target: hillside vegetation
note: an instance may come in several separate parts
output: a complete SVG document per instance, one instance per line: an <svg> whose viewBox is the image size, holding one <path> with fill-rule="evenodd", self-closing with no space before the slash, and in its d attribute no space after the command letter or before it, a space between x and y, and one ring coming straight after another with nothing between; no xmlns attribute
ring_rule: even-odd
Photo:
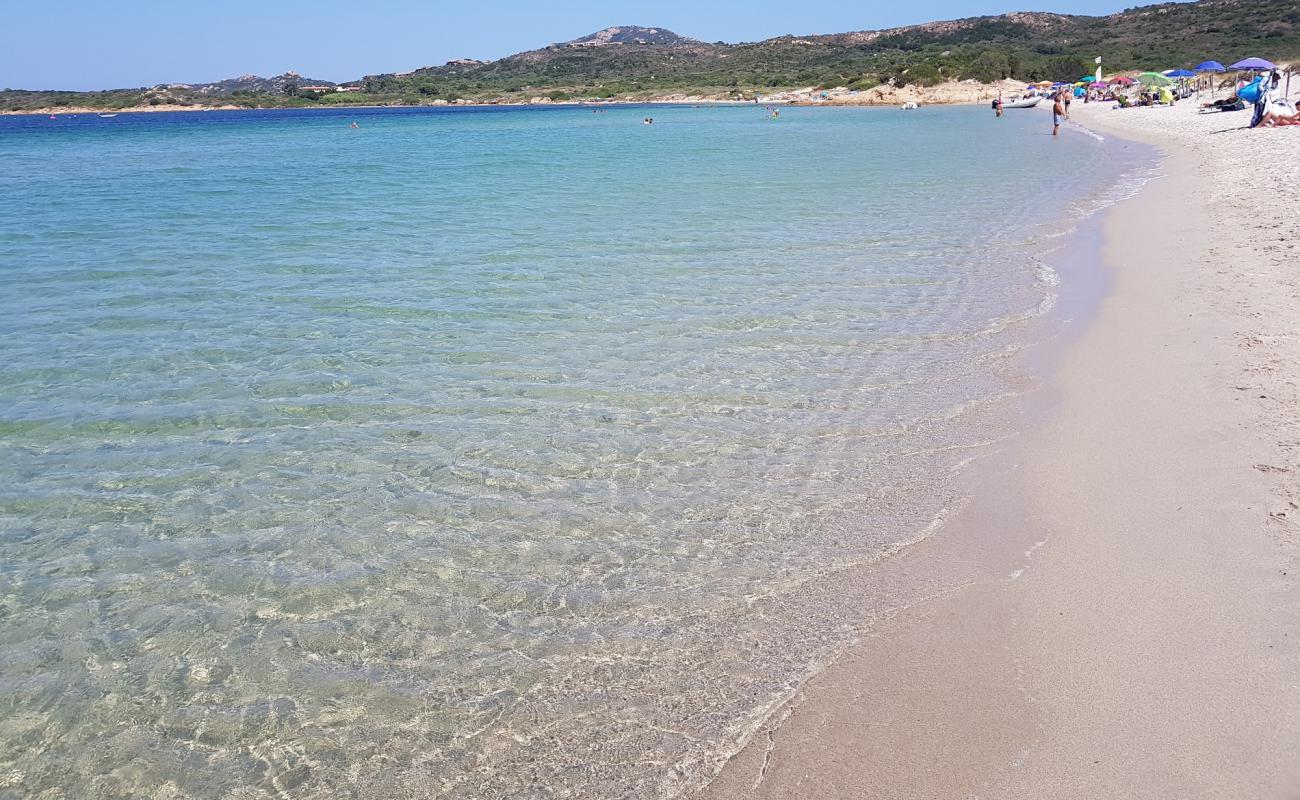
<svg viewBox="0 0 1300 800"><path fill-rule="evenodd" d="M351 83L352 92L300 92L308 83L291 74L275 79L243 79L193 87L169 87L89 93L0 91L0 110L63 106L110 108L148 104L284 106L348 103L514 102L542 97L553 100L605 98L643 99L678 94L747 98L771 90L810 86L864 88L886 83L929 86L947 80L1072 80L1094 69L1093 57L1103 56L1105 70L1187 68L1209 58L1228 63L1250 55L1282 62L1300 55L1300 6L1296 0L1203 0L1193 3L1146 6L1102 17L1033 13L1019 13L932 23L889 30L806 36L783 36L752 44L703 43L660 28L614 27L583 38L489 62L463 60L407 73L370 75Z"/></svg>

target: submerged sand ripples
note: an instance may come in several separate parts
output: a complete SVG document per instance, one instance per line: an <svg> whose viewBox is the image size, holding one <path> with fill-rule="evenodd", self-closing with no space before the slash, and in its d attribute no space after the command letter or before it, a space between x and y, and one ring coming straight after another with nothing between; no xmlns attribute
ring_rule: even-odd
<svg viewBox="0 0 1300 800"><path fill-rule="evenodd" d="M986 442L989 410L1031 383L1010 363L1047 291L1031 258L999 247L1006 214L1050 218L1068 190L1100 186L1101 145L1075 142L1077 161L1038 175L1021 149L974 164L947 158L962 133L875 111L793 112L774 127L748 109L662 110L644 131L632 111L374 115L356 132L338 114L203 115L207 121L148 119L128 129L15 130L0 142L0 176L22 190L0 199L0 263L15 290L0 297L0 795L234 797L392 797L418 793L470 797L664 797L697 783L795 685L852 637L866 610L847 610L814 588L826 574L852 568L869 598L871 561L920 536L954 501L948 478ZM926 112L966 126L968 110Z"/></svg>

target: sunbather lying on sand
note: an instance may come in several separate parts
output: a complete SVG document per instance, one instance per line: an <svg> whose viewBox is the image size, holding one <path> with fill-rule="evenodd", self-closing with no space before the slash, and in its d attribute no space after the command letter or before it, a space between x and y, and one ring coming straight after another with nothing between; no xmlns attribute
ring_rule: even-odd
<svg viewBox="0 0 1300 800"><path fill-rule="evenodd" d="M1292 113L1266 111L1260 121L1258 127L1272 127L1296 125L1300 125L1300 111Z"/></svg>
<svg viewBox="0 0 1300 800"><path fill-rule="evenodd" d="M1240 110L1245 107L1243 102L1235 94L1225 98L1207 103L1201 104L1200 109L1220 111Z"/></svg>

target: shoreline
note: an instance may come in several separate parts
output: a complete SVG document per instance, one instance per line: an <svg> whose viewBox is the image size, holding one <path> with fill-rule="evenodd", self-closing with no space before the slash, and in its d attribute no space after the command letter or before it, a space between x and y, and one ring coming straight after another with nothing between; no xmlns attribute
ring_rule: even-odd
<svg viewBox="0 0 1300 800"><path fill-rule="evenodd" d="M515 103L399 104L339 104L304 106L264 106L252 107L228 105L220 106L139 106L117 109L94 109L82 107L55 107L26 111L0 110L0 116L98 115L105 114L235 111L242 112L300 110L308 111L383 109L521 108L578 108L644 105L704 105L717 106L728 105L751 106L755 104L751 101L693 100L648 100L638 101Z"/></svg>
<svg viewBox="0 0 1300 800"><path fill-rule="evenodd" d="M812 680L729 762L699 798L883 797L1283 797L1300 787L1300 689L1291 677L1300 672L1294 491L1282 478L1296 471L1295 372L1294 304L1266 282L1284 280L1249 248L1230 251L1247 264L1229 268L1223 232L1247 223L1262 186L1238 194L1244 205L1211 213L1208 198L1222 195L1228 175L1203 177L1209 153L1143 130L1141 116L1108 117L1108 103L1080 114L1098 131L1162 147L1166 175L1106 211L1104 255L1110 290L1046 381L1053 400L1046 419L978 477L973 502L937 536L916 545L891 567L903 575L950 576L959 588L909 607L868 629L861 642ZM1243 337L1235 329L1267 319L1284 331ZM1236 293L1239 272L1269 276ZM1258 341L1283 350L1262 366ZM1257 404L1269 398L1290 397L1282 409ZM1253 131L1282 143L1288 131ZM1300 283L1290 281L1291 301L1300 298ZM1235 148L1207 138L1224 155Z"/></svg>
<svg viewBox="0 0 1300 800"><path fill-rule="evenodd" d="M1025 334L1026 320L1038 320L1050 304L1056 283L1039 262L1044 248L1032 243L1050 240L1050 247L1060 246L1061 221L1068 217L1071 195L1095 197L1095 190L1106 181L1098 173L1090 180L1080 171L1079 193L1063 192L1050 175L1026 174L1023 180L997 191L998 182L987 168L976 172L980 185L990 187L993 193L978 201L978 195L961 204L980 224L952 228L951 221L942 222L943 235L926 234L913 241L918 246L933 246L925 243L955 241L959 233L963 244L957 247L940 246L947 255L948 264L923 265L911 258L896 259L887 254L879 268L871 265L870 239L876 232L904 230L897 218L893 224L859 227L868 207L881 220L891 220L886 200L863 208L856 205L863 186L888 175L889 182L907 181L917 173L906 166L903 155L914 157L919 151L932 168L922 173L928 186L943 186L943 156L961 143L960 132L966 120L978 125L982 138L999 131L991 114L983 115L983 110L933 110L930 120L948 120L948 134L932 141L929 148L917 148L909 132L927 128L925 120L894 111L878 113L869 111L791 113L793 121L806 119L821 121L804 129L805 132L824 132L823 142L842 151L895 153L888 163L902 166L898 170L865 169L859 179L837 184L827 180L823 188L828 192L843 192L834 202L821 205L816 224L826 223L835 234L822 240L830 245L810 250L806 235L795 241L783 230L771 240L765 239L775 218L797 221L809 207L807 198L792 197L798 202L784 203L791 196L779 189L759 193L763 198L782 202L766 206L767 209L788 209L789 216L773 213L744 214L731 224L742 242L732 263L739 281L747 284L762 273L773 271L787 288L770 302L778 316L765 319L750 315L761 306L744 303L730 306L721 291L712 302L700 304L700 316L708 330L738 313L742 334L723 332L726 341L759 344L764 351L807 355L812 383L806 387L793 382L793 395L758 394L745 405L765 406L773 411L757 411L754 418L756 435L745 438L764 447L753 451L766 461L773 453L790 452L789 468L774 463L762 463L753 491L735 492L727 486L724 503L709 503L709 517L699 523L708 550L698 551L699 572L687 572L684 582L672 576L661 582L648 571L649 579L638 579L636 570L620 566L626 584L651 588L648 605L640 594L603 595L593 603L602 617L608 607L620 630L636 632L632 660L616 649L608 660L594 641L575 644L565 642L564 631L556 629L561 647L549 647L545 637L537 637L532 652L536 658L554 659L540 677L527 663L507 662L504 671L487 673L487 677L458 679L457 684L471 683L473 680L534 681L525 693L526 703L486 707L472 726L462 725L449 714L434 719L435 725L413 727L419 731L416 747L408 749L401 740L393 748L378 750L382 757L356 766L368 794L399 792L403 786L437 790L451 785L472 793L474 785L508 795L510 787L553 779L546 764L564 766L567 780L564 787L576 794L618 794L619 781L636 781L647 796L668 796L689 781L691 788L713 773L723 748L730 752L739 733L736 720L744 720L744 733L761 723L767 713L750 713L757 705L764 705L763 712L783 701L791 691L831 660L830 654L848 646L855 633L842 624L845 606L858 608L874 603L885 616L902 603L924 602L935 594L935 587L907 580L902 574L891 585L880 587L875 566L909 544L942 528L962 504L963 498L948 485L958 475L968 472L968 464L1001 445L1003 430L1013 426L1001 424L1009 397L1033 391L1035 381L1009 383L1004 378L1019 378L1018 352L1030 336ZM252 217L227 216L228 201L186 203L192 189L211 180L211 189L263 174L265 163L282 163L296 158L304 141L300 125L277 125L247 160L230 157L245 149L242 135L230 137L226 131L204 131L204 143L211 145L211 157L195 158L191 140L179 139L175 148L167 148L167 136L147 143L149 167L143 170L131 169L118 186L123 197L140 197L139 187L172 184L169 174L183 176L171 188L175 193L165 205L148 205L153 220L175 208L185 212L176 230L197 233L203 242L209 229L206 222L189 227L185 220L265 219L264 213ZM268 235L230 237L231 254L248 263L265 263L270 268L256 281L260 294L293 297L299 286L314 298L323 286L352 286L347 293L355 297L337 317L313 305L307 307L313 329L348 331L350 342L369 331L365 325L354 329L353 318L370 318L376 310L398 312L390 316L403 327L406 315L390 301L380 306L367 301L366 285L385 276L375 276L363 257L348 258L358 267L351 283L341 271L330 269L332 255L352 253L346 240L356 235L351 226L334 226L337 236L316 235L311 252L320 253L322 271L303 269L318 264L296 247L301 231L287 232L285 239ZM813 156L827 151L820 147L808 151L804 157L785 161L783 153L796 138L758 118L762 112L740 109L697 113L682 109L663 116L709 119L718 124L714 141L723 146L699 150L699 165L717 157L708 151L715 150L735 158L736 169L747 169L756 154L764 163L768 173L791 175L791 180L799 181L799 171L816 162ZM661 413L662 400L653 399L653 416L641 416L646 401L640 396L601 404L618 415L627 407L635 419L659 419L662 427L648 433L655 446L683 441L681 452L693 451L697 446L712 466L708 472L677 473L675 470L664 474L688 476L685 481L670 481L694 495L692 475L704 475L707 482L715 476L744 478L733 466L729 452L724 461L710 454L722 451L700 437L701 414L681 414L668 407ZM223 740L233 749L250 742L252 747L293 747L307 754L370 747L360 741L372 731L389 729L405 722L387 712L382 703L368 711L371 721L341 727L335 737L324 741L309 729L306 734L238 735ZM277 681L246 680L239 695L221 697L223 708L243 709L243 698L254 692L294 698L306 725L314 725L314 720L327 720L327 710L312 684L290 690ZM295 593L279 590L257 597L255 625L276 633L299 635L298 630L315 630L315 625L300 626L295 618L315 606L286 606ZM77 165L55 160L31 182L32 192L19 192L16 197L42 197L60 205L80 197L61 176L78 179ZM766 374L799 374L803 367L783 355L779 365L752 382L743 378L754 357L765 358L758 348L732 362L724 355L735 347L710 348L724 357L705 356L728 381L764 387ZM934 324L918 325L891 312L898 309L923 311L932 292L943 292L958 304L982 299L989 301L988 311L966 314L963 308L952 315L935 314ZM207 648L218 643L207 639L186 662L206 669L216 660L248 675L260 663L261 653L222 648L220 652ZM222 380L243 397L244 386L260 386L271 375L283 372L274 362L233 359ZM531 198L527 191L516 191L508 178L519 169L509 162L483 172L458 171L465 178L459 185L449 180L444 191L463 191L486 181L502 187L502 195ZM427 448L404 441L366 444L367 460L389 459L384 453L394 452L395 463L441 459L440 445ZM439 513L437 506L415 509L410 515L366 512L366 519L387 518L384 531L404 535L432 530L426 520ZM55 155L85 154L78 163L94 167L104 161L104 168L117 165L116 155L124 150L114 137L100 137L94 148L54 148ZM1013 118L1014 138L1031 142L1032 162L1059 158L1060 149L1048 138L1023 134L1037 130L1032 117ZM996 251L1006 235L993 229L998 220L997 208L1014 207L1024 220L1042 219L1043 226L1021 226L1010 243L1018 251L999 254ZM862 286L870 287L861 296L864 303L847 302L838 318L845 320L843 325L810 316L808 325L777 310L794 302L819 315L821 309L837 308L841 297L851 298ZM303 575L327 575L341 569L346 575L356 561L343 553L334 561L330 543L312 539L305 528L301 537L319 551L323 569L304 569ZM337 663L332 656L340 648L347 659L360 649L355 640L334 645L323 656L310 641L284 654L290 664L306 662L310 671L313 653L327 664ZM225 771L218 765L206 764L202 752L193 754L195 769L182 778L188 792L190 786L214 785L207 781L225 779L212 771ZM652 266L659 251L648 237L658 236L662 226L645 227L646 233L630 238L647 243L625 252L643 254L630 257L633 265ZM565 264L576 250L565 243L554 248L555 260L532 258L524 262L540 276L559 272L553 267ZM459 385L474 375L457 363L450 371L433 369L420 381L421 385ZM730 392L715 397L704 395L702 405L688 397L686 410L699 409L703 414L727 413L737 405ZM326 426L302 425L300 418L293 421L295 436L320 435L323 450L344 431L333 422ZM922 385L916 379L925 375L951 376L953 390L942 392L931 401L911 388ZM513 131L524 125L541 122L540 140L547 141L552 123L546 123L544 115L521 120L484 119L495 130ZM357 384L370 383L373 376L390 374L383 363L369 370L345 365L343 369L333 368L330 379L346 375ZM734 128L739 120L769 143L764 149L732 147ZM139 234L140 243L165 256L175 238L171 228ZM503 585L531 585L529 560L517 571L505 564L493 565ZM765 490L772 480L784 481L787 473L795 482L783 493L794 501L788 505L763 502ZM400 604L412 603L427 608L456 607L432 591L405 595ZM1079 138L1067 148L1109 174L1091 140ZM120 260L106 256L105 267L135 268L136 251L112 246L116 238L110 232L106 251L124 252ZM398 566L407 562L405 553L398 551L390 562L394 580L385 573L375 586L410 585ZM929 338L935 335L961 340L955 349L944 344L913 349L912 345L900 339L916 334ZM567 114L568 122L556 119L565 128L599 129L601 125L588 111ZM1026 150L1007 150L993 162L999 169L1011 172L1025 159ZM323 615L340 623L361 624L370 617L334 606ZM688 610L696 597L703 597L688 619L678 624L680 617L658 608L661 597ZM343 780L320 758L320 771L311 773L318 785L336 785ZM792 405L788 418L798 422L792 437L761 438L767 433L782 431L782 409ZM150 437L158 427L152 420L122 425L131 436ZM356 524L348 520L336 530L347 531L348 541L365 542L367 523ZM410 194L398 195L406 198L406 206L419 207L418 199L428 194L426 181L411 184ZM860 359L890 358L902 350L905 353L895 369L877 369ZM608 221L601 219L589 235L601 250L607 250ZM277 379L276 395L293 396L315 390L301 385L296 378L286 387ZM812 361L826 351L814 342L823 340L833 348L829 376ZM827 271L818 271L820 257L803 264L791 262L788 252L821 254L826 257ZM657 763L625 768L626 759L639 753L662 753ZM530 531L530 525L513 526L496 503L490 511L505 531ZM166 273L157 276L176 290L195 283L210 284L206 270L196 270L197 282L167 280ZM484 674L451 656L438 661L466 676ZM516 358L514 354L478 351L475 360L488 362L487 369L498 370L489 362ZM32 758L30 774L46 775L44 763L60 763L63 754L51 754L50 760ZM676 762L680 784L666 787L661 764ZM67 665L68 686L90 678L75 661ZM431 680L409 684L413 690L437 696L443 685ZM815 516L803 516L802 496L809 489L825 498L810 505ZM705 246L694 252L707 255L708 238L683 229L681 239ZM943 206L942 195L930 195L930 202L913 207L907 216L925 215L936 202ZM502 477L496 464L516 463L513 458L483 458L489 475ZM669 278L676 283L682 261L668 253L662 261L671 271ZM598 617L593 623L581 618L587 607L573 608L577 621L604 636ZM194 415L188 405L165 412L169 419L187 420ZM513 240L540 253L545 241L533 236ZM314 208L313 203L284 203L285 195L262 195L278 199L274 207ZM142 273L139 293L148 298L155 273ZM676 437L667 417L676 414L683 422L686 436ZM416 123L413 127L429 134L424 143L447 139L440 132ZM191 701L187 695L168 706L177 710L169 719L185 713ZM290 196L301 199L304 182L280 181L277 185L294 189ZM356 194L334 191L319 192L330 197L342 197L350 207L356 205ZM102 196L103 180L80 182L96 198ZM861 413L855 408L863 399L870 404L879 403L883 413ZM368 483L349 483L338 490L362 490L356 505L362 506ZM677 310L665 325L681 330L688 320ZM358 173L350 168L336 171L339 181L358 182ZM630 338L651 343L640 332L651 329L644 321L633 322L637 329ZM279 240L295 244L293 254L284 257L274 246ZM175 118L193 133L204 127L201 120ZM348 155L373 148L370 145L339 149L341 160L348 161ZM223 570L229 562L222 551L211 552L212 563ZM416 143L409 140L395 154L405 154L403 161L416 152ZM716 509L749 509L737 524L730 510L718 517ZM903 132L900 135L880 135L883 126L854 124L855 121L889 123L885 131ZM343 479L350 467L329 470L325 480ZM303 519L314 519L309 493L304 495ZM683 197L670 183L664 194L651 196L680 200ZM659 183L642 178L629 183L658 191ZM698 170L680 172L682 184L695 183ZM198 318L231 319L230 313L212 310ZM708 379L691 379L691 392L707 389ZM385 679L387 666L383 660L374 663L376 678ZM640 141L639 126L618 137L629 141ZM258 116L310 121L311 114ZM544 348L541 355L517 358L544 365L548 362ZM461 233L468 252L478 252L473 236ZM202 337L209 347L220 347L220 333ZM788 527L767 528L770 519L796 521ZM1005 286L1006 295L982 292L981 286ZM456 635L473 638L476 629L468 625L458 628ZM325 352L347 352L348 344L326 344ZM587 182L571 183L575 194L592 191ZM846 603L846 589L856 590L862 600L856 603ZM842 284L847 294L827 294L825 286ZM109 287L121 294L136 291L130 283ZM411 419L404 406L386 419ZM488 763L492 773L482 773L465 765ZM589 696L582 687L600 686L603 696ZM96 619L69 628L97 630ZM676 537L678 541L689 543L694 525ZM829 393L819 384L825 375L835 382ZM804 430L816 438L803 440L816 448L799 447ZM645 650L645 646L670 648L660 656ZM375 415L363 410L358 416L368 426ZM81 443L80 431L73 431L71 450ZM696 594L693 587L713 588L708 597ZM224 193L196 192L197 197L227 197ZM277 315L294 319L291 308L277 309ZM582 278L582 285L599 286L605 281ZM241 428L259 417L255 416L233 422ZM582 654L579 661L567 661L566 651ZM772 338L755 332L775 325ZM611 671L590 664L627 665ZM729 258L726 254L711 262L726 267ZM989 281L968 280L967 275L988 275ZM267 318L258 314L249 314L250 325ZM627 709L624 698L636 697L636 707ZM719 203L700 204L704 209L727 208ZM611 442L618 446L618 435L604 429ZM760 251L752 249L752 243L772 242ZM952 269L952 263L970 263L970 269ZM905 392L919 402L908 403L897 392ZM77 764L77 779L91 771ZM536 185L536 180L520 180L523 189ZM546 423L547 436L554 436L560 431ZM837 460L834 450L850 454L847 460ZM459 320L454 317L446 325L455 332ZM934 359L961 366L954 369L935 363ZM571 157L577 162L587 158L580 150ZM785 342L794 341L798 349L785 351ZM552 495L560 500L573 495L569 491ZM702 229L711 233L719 229L711 222ZM458 731L482 732L464 739ZM576 772L580 764L594 771L584 774ZM727 430L747 430L722 421ZM185 741L176 741L177 752L188 747ZM499 265L493 264L487 274L498 275ZM815 406L827 404L825 419ZM609 750L609 742L622 742L618 750ZM25 263L43 263L39 258L22 258ZM442 374L456 375L451 381L434 377ZM697 514L690 505L682 506L693 518ZM285 528L298 526L291 514ZM144 331L141 342L150 341L153 334ZM207 436L187 440L203 445ZM114 207L120 213L131 207L125 204ZM485 542L492 542L492 534L480 534ZM689 362L703 363L686 351ZM853 418L864 424L843 426ZM147 654L135 663L150 664ZM923 232L939 227L932 224L922 226ZM723 664L734 664L737 672L730 672ZM622 118L631 120L633 111L625 111ZM384 203L397 210L404 203ZM978 267L972 248L981 254ZM996 197L998 202L990 207L987 198ZM341 423L339 414L323 409ZM641 540L659 536L657 529ZM514 429L526 435L528 425ZM877 457L859 458L853 451ZM67 728L80 731L81 725L69 724ZM715 747L710 744L725 737L726 741ZM721 552L734 550L740 559ZM91 128L106 130L105 126L92 123ZM810 389L817 402L808 403ZM940 298L941 308L953 308ZM803 456L793 450L795 446L809 455ZM639 544L652 554L656 548ZM405 137L392 137L395 146ZM560 367L569 358L555 359ZM95 169L96 177L104 174L103 168ZM749 228L737 224L751 219ZM677 731L688 730L688 736L678 736ZM445 404L455 409L459 400ZM552 440L562 450L564 441ZM427 430L437 432L436 421ZM741 575L741 581L732 581L732 575ZM961 290L962 285L972 286L969 292ZM646 606L653 616L639 611ZM96 752L87 745L81 752ZM790 264L796 264L797 272L790 272ZM230 423L218 423L223 428L233 427ZM737 417L748 413L739 407ZM722 443L730 449L731 437ZM919 490L924 487L928 490L924 498ZM857 540L843 541L842 534ZM707 757L707 766L696 766ZM783 514L787 507L797 514ZM675 512L664 517L677 520ZM675 212L668 220L681 219ZM137 118L138 122L150 122L149 118ZM31 138L39 145L40 134ZM74 309L82 304L63 304ZM220 399L222 390L211 392ZM332 113L330 119L346 118ZM88 224L96 218L87 213ZM715 661L710 655L717 653L721 658ZM360 545L349 546L354 554ZM619 166L619 175L629 174ZM363 172L359 182L368 182ZM754 555L745 559L745 549ZM105 572L111 572L112 564L106 565ZM495 251L496 242L486 245ZM847 414L832 409L842 407Z"/></svg>
<svg viewBox="0 0 1300 800"><path fill-rule="evenodd" d="M782 105L810 107L890 107L911 101L927 105L972 105L986 103L999 93L1023 89L1023 82L1008 80L998 84L982 84L949 82L930 87L884 85L854 93L829 89L825 98L816 97L821 91L808 88L789 90L755 100L741 100L693 95L674 94L641 100L626 99L599 101L555 101L548 98L532 101L497 103L455 103L437 102L414 104L393 103L387 104L362 103L297 106L265 106L251 107L229 104L216 106L180 105L135 106L122 108L55 107L27 110L0 110L0 116L26 116L182 112L400 108L409 109L432 108L604 107L615 106L674 105L743 106Z"/></svg>
<svg viewBox="0 0 1300 800"><path fill-rule="evenodd" d="M422 109L530 108L588 108L661 105L670 106L733 106L750 107L767 105L797 107L866 107L889 108L899 105L893 100L869 102L767 100L762 101L652 99L642 100L588 102L420 104L339 104L308 106L269 106L255 107L233 106L138 106L116 109L97 109L82 107L54 107L24 111L0 110L0 116L34 116L39 117L114 114L215 112L238 112L304 110ZM982 105L986 100L979 100L929 101L924 105L939 106Z"/></svg>
<svg viewBox="0 0 1300 800"><path fill-rule="evenodd" d="M1287 238L1257 240L1262 200L1295 203L1296 191L1228 169L1206 184L1192 163L1169 158L1170 175L1115 207L1117 193L1061 192L1088 201L1068 203L1095 237L1066 245L1083 267L1064 270L1055 249L1079 236L1064 235L1056 202L1028 202L1022 192L993 204L994 214L1042 221L1046 235L1023 240L1049 298L1053 270L1065 278L1061 301L1078 313L1047 312L1070 329L988 355L1000 364L1044 361L1023 383L1047 389L998 395L1009 435L982 435L957 465L899 474L899 497L914 502L931 475L957 475L962 488L918 535L884 554L878 575L856 597L830 585L824 605L834 622L868 620L859 644L782 684L795 699L748 717L743 731L765 724L711 791L725 792L728 773L738 775L729 796L973 796L1043 796L1065 772L1080 796L1125 796L1125 787L1157 785L1153 796L1178 796L1210 786L1214 770L1244 757L1213 750L1222 739L1245 740L1246 758L1292 753L1295 746L1264 739L1294 733L1284 715L1296 707L1278 678L1296 675L1300 659L1277 664L1257 657L1261 642L1287 645L1287 629L1268 626L1297 616L1268 592L1279 587L1263 550L1239 551L1220 531L1246 536L1249 513L1284 510L1269 493L1297 470L1296 452L1273 452L1288 436L1300 445L1293 364L1299 362L1292 325L1300 293L1285 294ZM1008 138L989 115L978 130L1036 171L1098 136L1053 142L1043 112ZM1159 743L1145 758L1203 762L1211 773L1190 789L1164 761L1160 775L1134 774L1125 762L1149 740ZM1217 152L1261 149L1262 139L1205 137ZM1078 296L1076 271L1095 281L1106 303ZM1111 114L1117 122L1154 122L1163 110ZM1267 518L1265 530L1280 537L1295 532L1287 517ZM983 248L1002 260L1019 242L999 237ZM1282 419L1233 415L1265 408L1293 417L1287 436ZM1100 233L1105 218L1109 269L1097 269ZM1232 269L1209 260L1211 245L1232 253ZM1131 726L1125 748L1112 743L1116 720ZM1094 746L1103 750L1087 767L1069 760ZM711 777L724 755L716 754L690 787ZM850 557L835 579L850 585L857 563ZM1272 775L1279 768L1255 761L1237 769ZM1279 703L1271 710L1225 675ZM1091 767L1121 770L1092 785ZM1294 143L1293 131L1275 131L1269 144ZM741 624L712 641L745 640ZM1201 736L1191 757L1178 748L1188 736ZM1241 737L1215 720L1256 727ZM788 619L806 630L815 618L793 613ZM1251 657L1224 669L1224 652ZM910 126L924 121L896 113L888 119ZM1232 216L1213 217L1214 203L1231 206ZM1266 795L1254 784L1230 795ZM1113 174L1099 158L1093 177ZM644 691L648 703L674 697ZM1242 282L1254 283L1253 293L1235 293ZM1271 442L1253 434L1281 430ZM878 581L899 595L874 592Z"/></svg>

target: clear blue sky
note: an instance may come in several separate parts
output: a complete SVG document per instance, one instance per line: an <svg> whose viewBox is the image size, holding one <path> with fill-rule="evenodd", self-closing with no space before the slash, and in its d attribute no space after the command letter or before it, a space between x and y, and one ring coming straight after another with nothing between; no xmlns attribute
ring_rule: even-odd
<svg viewBox="0 0 1300 800"><path fill-rule="evenodd" d="M309 78L342 81L373 73L401 71L463 57L491 59L577 37L611 25L660 26L703 40L752 41L787 33L804 34L869 29L1015 10L1037 10L1087 14L1111 13L1125 6L1115 0L823 0L662 0L613 3L585 0L184 0L7 0L3 13L4 31L0 54L0 88L87 90L216 80L246 73L272 75L294 70Z"/></svg>

